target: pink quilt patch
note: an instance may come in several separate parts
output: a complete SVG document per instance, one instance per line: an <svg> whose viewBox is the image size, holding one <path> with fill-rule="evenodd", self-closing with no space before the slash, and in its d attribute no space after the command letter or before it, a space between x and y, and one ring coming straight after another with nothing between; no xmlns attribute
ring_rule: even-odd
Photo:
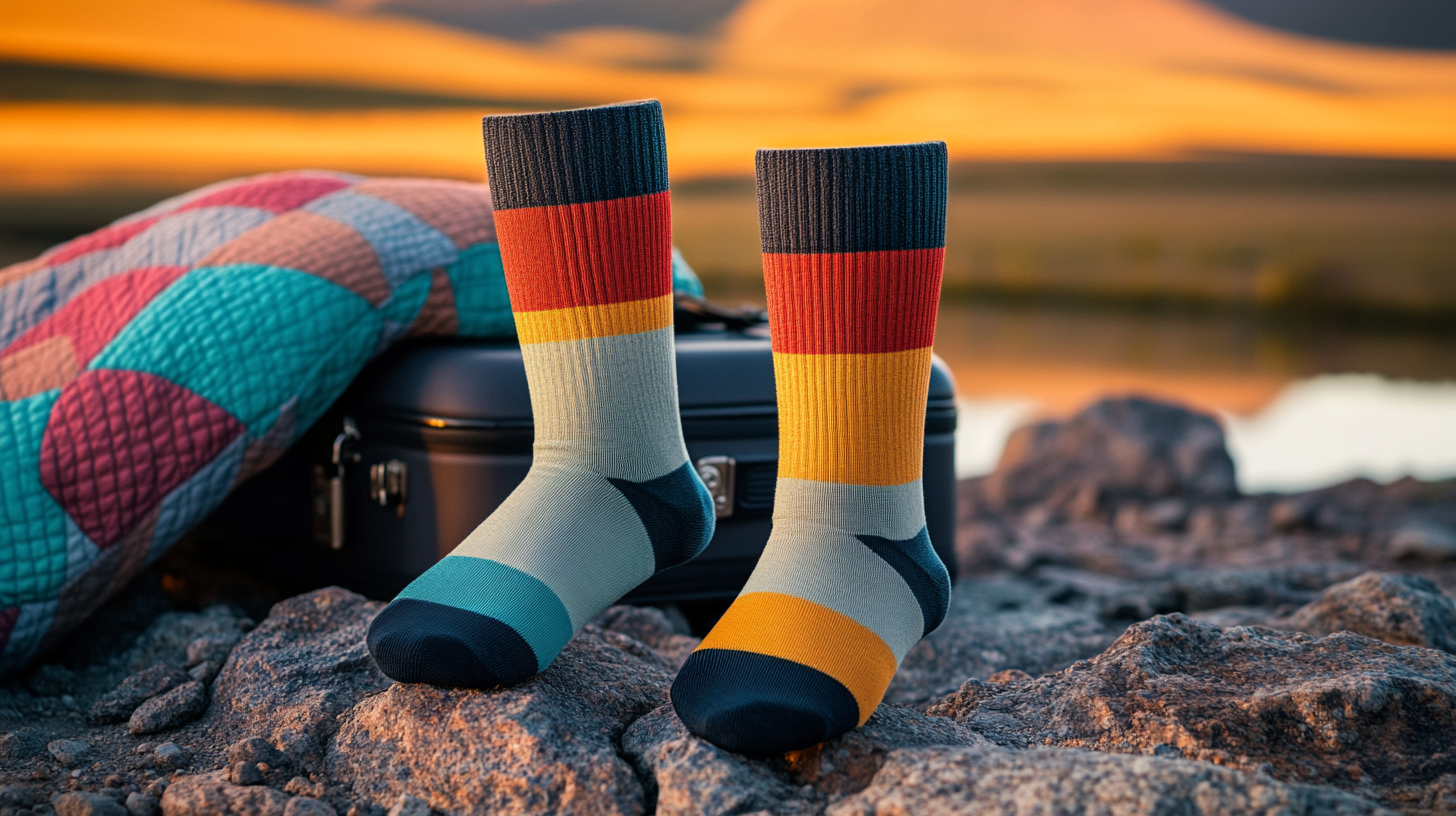
<svg viewBox="0 0 1456 816"><path fill-rule="evenodd" d="M177 212L215 206L250 207L280 213L290 211L330 193L349 187L352 182L330 177L298 175L271 177L232 185L213 193L205 195L179 208Z"/></svg>
<svg viewBox="0 0 1456 816"><path fill-rule="evenodd" d="M68 336L71 340L78 366L83 367L93 358L160 292L188 271L188 266L160 266L133 270L113 276L90 287L42 322L33 327L0 352L0 359L57 336Z"/></svg>
<svg viewBox="0 0 1456 816"><path fill-rule="evenodd" d="M103 549L119 541L172 491L205 466L246 430L229 412L189 390L146 372L103 370L87 371L64 387L53 409L43 438L39 463L43 486L92 540Z"/></svg>

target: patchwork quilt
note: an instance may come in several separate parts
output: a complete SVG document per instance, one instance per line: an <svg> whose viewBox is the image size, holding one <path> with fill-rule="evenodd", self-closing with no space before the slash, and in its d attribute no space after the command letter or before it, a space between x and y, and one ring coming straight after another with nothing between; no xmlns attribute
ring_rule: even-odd
<svg viewBox="0 0 1456 816"><path fill-rule="evenodd" d="M488 191L485 185L435 180L366 178L325 172L290 172L220 183L170 200L57 247L34 260L0 269L0 676L12 672L64 635L215 507L234 486L271 463L321 415L369 360L406 335L514 336ZM690 269L675 255L674 288L702 294Z"/></svg>

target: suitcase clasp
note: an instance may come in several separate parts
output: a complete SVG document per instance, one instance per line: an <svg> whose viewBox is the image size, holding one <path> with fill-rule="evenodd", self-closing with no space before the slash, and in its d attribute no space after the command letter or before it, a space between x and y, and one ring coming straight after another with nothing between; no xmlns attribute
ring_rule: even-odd
<svg viewBox="0 0 1456 816"><path fill-rule="evenodd" d="M357 463L362 458L358 446L362 438L353 417L343 417L343 430L335 438L332 446L331 461L334 471L328 481L329 507L329 546L336 551L343 548L345 535L345 515L344 476L346 463Z"/></svg>
<svg viewBox="0 0 1456 816"><path fill-rule="evenodd" d="M391 459L385 462L370 465L370 495L382 507L394 507L398 516L404 515L408 489L408 471L406 463L398 459Z"/></svg>
<svg viewBox="0 0 1456 816"><path fill-rule="evenodd" d="M716 519L732 516L734 509L734 477L736 461L732 456L709 456L700 458L694 464L697 472L713 501Z"/></svg>

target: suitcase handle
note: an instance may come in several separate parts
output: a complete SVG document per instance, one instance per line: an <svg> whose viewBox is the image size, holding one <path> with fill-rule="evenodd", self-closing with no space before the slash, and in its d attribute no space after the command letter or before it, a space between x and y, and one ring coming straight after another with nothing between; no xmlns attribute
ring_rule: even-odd
<svg viewBox="0 0 1456 816"><path fill-rule="evenodd" d="M674 298L674 327L676 331L693 331L707 324L721 324L727 329L740 331L767 323L768 317L766 312L752 307L734 308L724 306L700 297L683 293L675 293Z"/></svg>

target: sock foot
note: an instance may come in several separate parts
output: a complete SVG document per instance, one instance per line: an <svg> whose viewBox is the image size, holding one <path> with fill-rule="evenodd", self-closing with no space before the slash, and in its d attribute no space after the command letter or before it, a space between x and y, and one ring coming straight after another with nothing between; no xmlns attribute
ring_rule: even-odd
<svg viewBox="0 0 1456 816"><path fill-rule="evenodd" d="M367 638L368 648L385 675L401 682L416 682L451 687L486 688L518 684L537 673L538 658L527 642L510 626L492 617L442 604L412 599L399 599L389 605L371 624Z"/></svg>
<svg viewBox="0 0 1456 816"><path fill-rule="evenodd" d="M816 744L854 729L860 714L855 698L843 685L827 674L792 661L746 651L715 649L693 653L681 669L671 688L671 700L678 714L690 731L729 751L754 756L775 755Z"/></svg>

